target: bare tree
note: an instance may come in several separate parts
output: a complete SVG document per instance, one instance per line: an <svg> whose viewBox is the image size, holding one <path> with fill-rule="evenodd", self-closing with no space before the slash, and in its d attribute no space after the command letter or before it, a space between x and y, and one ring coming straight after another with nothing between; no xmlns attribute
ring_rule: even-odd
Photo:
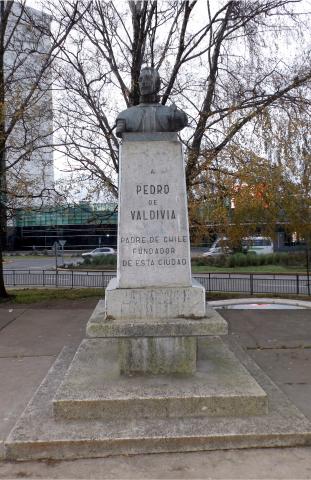
<svg viewBox="0 0 311 480"><path fill-rule="evenodd" d="M161 102L176 101L187 111L190 119L189 127L182 134L187 160L186 173L190 199L195 193L196 186L207 179L204 171L211 172L226 167L231 148L235 144L250 147L260 155L262 147L258 134L267 114L271 116L283 104L300 106L308 101L301 94L301 90L310 88L311 68L305 35L308 31L309 16L301 11L303 0L271 0L206 2L194 1L131 1L127 3L103 2L99 0L92 0L84 14L62 49L62 61L58 69L60 94L55 105L62 134L60 141L64 146L61 150L68 162L68 170L75 169L87 181L117 197L118 141L114 134L114 121L119 111L139 102L138 77L142 65L147 63L159 69L162 79ZM85 9L85 0L80 0L79 9ZM302 50L296 52L298 44Z"/></svg>
<svg viewBox="0 0 311 480"><path fill-rule="evenodd" d="M25 1L1 1L0 6L0 299L7 296L3 279L3 262L2 253L8 218L11 209L21 205L26 205L29 199L42 198L49 195L53 188L53 165L51 153L53 128L52 119L51 85L53 80L51 73L51 67L72 27L78 19L79 15L76 2L72 6L71 11L58 15L58 20L53 29L50 28L51 18L42 12L26 7Z"/></svg>

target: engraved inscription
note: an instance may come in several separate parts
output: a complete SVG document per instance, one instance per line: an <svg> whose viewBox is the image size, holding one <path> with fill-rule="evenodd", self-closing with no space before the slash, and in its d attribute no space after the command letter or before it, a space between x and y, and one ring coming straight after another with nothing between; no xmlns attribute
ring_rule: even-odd
<svg viewBox="0 0 311 480"><path fill-rule="evenodd" d="M137 195L139 194L148 195L152 195L157 194L155 195L163 194L167 195L170 191L169 186L168 184L163 185L159 184L155 185L151 184L152 185L148 184L143 185L139 184L136 187L136 191Z"/></svg>
<svg viewBox="0 0 311 480"><path fill-rule="evenodd" d="M151 142L148 146L143 142L137 144L124 142L122 153L120 191L122 191L121 200L119 232L118 242L119 248L118 267L119 283L120 287L134 286L138 287L148 285L188 285L191 281L191 273L186 197L181 149L178 144L169 142Z"/></svg>
<svg viewBox="0 0 311 480"><path fill-rule="evenodd" d="M134 211L136 210L131 210L130 212L132 220L176 220L176 215L174 210L140 210Z"/></svg>
<svg viewBox="0 0 311 480"><path fill-rule="evenodd" d="M128 253L132 257L127 259L123 259L122 264L123 267L137 267L164 266L186 265L187 259L178 255L178 249L176 250L178 244L183 244L187 243L187 235L169 235L145 236L129 235L121 237L121 244L133 245L131 249ZM140 183L135 185L135 194L142 199L142 209L129 209L130 220L134 222L141 221L156 221L171 220L176 221L178 217L176 210L167 208L146 209L143 204L150 206L158 205L158 199L160 195L164 197L170 194L171 190L169 183L161 184L144 184ZM176 246L168 248L167 244L175 244ZM158 247L148 245L160 244Z"/></svg>

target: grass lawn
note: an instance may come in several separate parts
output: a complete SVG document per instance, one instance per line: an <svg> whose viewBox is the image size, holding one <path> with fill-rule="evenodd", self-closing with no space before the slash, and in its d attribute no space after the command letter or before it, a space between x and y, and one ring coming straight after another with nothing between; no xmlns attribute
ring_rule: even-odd
<svg viewBox="0 0 311 480"><path fill-rule="evenodd" d="M100 288L93 288L71 289L66 289L7 289L10 296L8 300L0 300L2 304L7 302L19 304L30 304L48 300L56 300L60 299L71 300L84 299L94 297L103 297L104 293L104 289Z"/></svg>
<svg viewBox="0 0 311 480"><path fill-rule="evenodd" d="M58 304L62 305L61 301L75 301L76 306L80 306L89 299L99 299L104 297L104 290L100 288L86 288L84 289L22 289L8 290L8 293L11 295L9 299L4 300L0 300L0 305L4 306L7 304L38 304L48 302L51 307ZM207 301L243 298L251 298L251 294L247 293L213 292L208 292L206 296ZM310 301L310 297L301 295L263 294L256 294L255 297L274 298L281 298L305 300ZM64 306L68 307L65 302Z"/></svg>
<svg viewBox="0 0 311 480"><path fill-rule="evenodd" d="M250 266L229 268L227 267L203 266L192 266L192 273L196 274L213 272L216 273L262 273L279 274L277 273L286 274L306 274L306 270L302 267L296 267L277 265L264 265L262 266ZM106 271L113 272L116 270L114 267L101 265L101 266L89 266L80 266L75 268L76 271L80 270L99 271Z"/></svg>

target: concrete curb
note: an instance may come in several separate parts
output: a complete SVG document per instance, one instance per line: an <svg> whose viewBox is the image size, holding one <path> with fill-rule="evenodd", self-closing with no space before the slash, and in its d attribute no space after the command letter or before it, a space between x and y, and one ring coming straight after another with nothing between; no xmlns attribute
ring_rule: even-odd
<svg viewBox="0 0 311 480"><path fill-rule="evenodd" d="M286 305L297 306L307 308L311 308L311 301L304 301L295 299L295 300L290 299L278 298L262 298L250 297L252 298L234 299L221 300L215 301L211 301L207 302L207 306L214 307L235 305L252 304L256 303L259 304L282 304Z"/></svg>

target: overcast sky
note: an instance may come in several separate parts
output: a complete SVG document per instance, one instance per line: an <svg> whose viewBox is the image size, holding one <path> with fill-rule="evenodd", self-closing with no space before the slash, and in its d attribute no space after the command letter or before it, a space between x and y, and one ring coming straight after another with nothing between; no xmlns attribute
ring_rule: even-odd
<svg viewBox="0 0 311 480"><path fill-rule="evenodd" d="M293 42L287 44L279 45L279 49L278 54L286 63L287 58L291 64L290 59L298 53L300 47ZM311 0L303 0L295 5L295 3L291 4L292 8L298 13L311 13ZM194 11L194 16L195 24L197 21L199 26L200 21L206 21L205 18L200 17L200 3L204 2L205 5L207 0L198 0L198 4ZM39 10L44 10L44 2L41 0L26 0L26 4L30 6ZM56 179L63 175L58 170L62 165L62 161L56 154L54 158L55 162L55 177ZM211 4L214 8L217 6L225 3L225 0L212 0ZM124 4L126 0L116 0L112 3L119 4L122 2Z"/></svg>

